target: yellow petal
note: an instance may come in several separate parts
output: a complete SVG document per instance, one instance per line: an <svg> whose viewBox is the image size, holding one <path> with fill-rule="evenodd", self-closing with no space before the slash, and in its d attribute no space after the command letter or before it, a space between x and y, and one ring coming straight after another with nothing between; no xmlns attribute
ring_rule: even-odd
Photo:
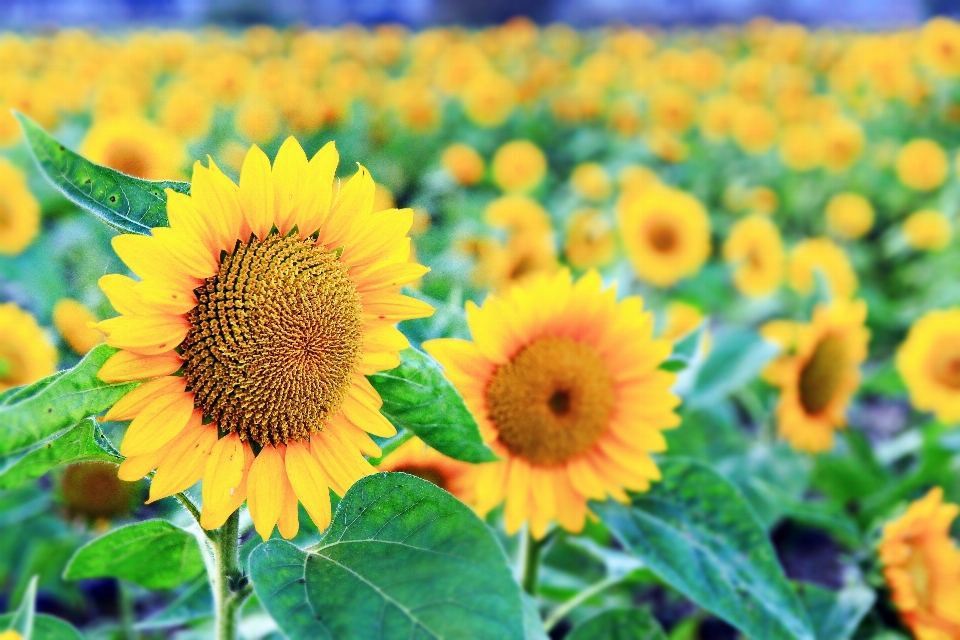
<svg viewBox="0 0 960 640"><path fill-rule="evenodd" d="M174 284L187 290L191 290L199 286L201 280L190 275L179 262L175 260L158 239L151 236L128 234L116 236L112 239L111 243L115 251L120 258L135 274L144 279L150 278Z"/></svg>
<svg viewBox="0 0 960 640"><path fill-rule="evenodd" d="M375 183L367 170L361 164L357 173L346 182L337 197L326 220L320 238L320 243L332 248L344 246L345 242L355 233L355 229L364 228L368 223L372 209L375 193Z"/></svg>
<svg viewBox="0 0 960 640"><path fill-rule="evenodd" d="M296 495L287 478L286 471L281 476L281 481L283 485L283 501L277 524L281 536L287 539L291 539L297 535L299 528L299 516L298 501Z"/></svg>
<svg viewBox="0 0 960 640"><path fill-rule="evenodd" d="M196 162L191 183L191 197L195 200L197 210L202 213L205 222L210 230L212 248L231 250L240 236L241 228L244 224L239 201L239 189L230 179L223 175L212 161L209 169Z"/></svg>
<svg viewBox="0 0 960 640"><path fill-rule="evenodd" d="M327 481L320 466L305 444L297 441L288 442L285 459L286 473L294 492L320 531L324 530L329 526L331 518L331 508Z"/></svg>
<svg viewBox="0 0 960 640"><path fill-rule="evenodd" d="M186 318L167 314L151 314L138 316L122 316L101 322L95 327L106 335L105 341L108 345L146 355L158 355L172 350L180 344L190 330L190 323Z"/></svg>
<svg viewBox="0 0 960 640"><path fill-rule="evenodd" d="M102 277L98 280L98 285L117 312L126 315L140 314L146 312L142 298L136 288L137 281L121 274L110 274Z"/></svg>
<svg viewBox="0 0 960 640"><path fill-rule="evenodd" d="M331 141L315 154L308 164L303 182L311 187L302 190L299 198L297 223L301 237L307 237L320 229L329 213L332 200L332 186L339 158L334 142Z"/></svg>
<svg viewBox="0 0 960 640"><path fill-rule="evenodd" d="M351 422L368 433L382 437L390 437L397 434L396 429L378 410L367 404L348 395L344 400L341 410L342 414Z"/></svg>
<svg viewBox="0 0 960 640"><path fill-rule="evenodd" d="M279 451L273 446L268 444L263 447L251 467L248 479L248 507L257 532L263 540L268 540L280 516L284 501L285 478L284 461Z"/></svg>
<svg viewBox="0 0 960 640"><path fill-rule="evenodd" d="M212 243L212 235L209 227L196 208L196 201L187 195L166 188L167 200L167 211L170 228L187 235L209 249Z"/></svg>
<svg viewBox="0 0 960 640"><path fill-rule="evenodd" d="M274 203L274 188L270 162L267 156L258 146L254 145L248 152L241 169L239 186L240 190L240 201L244 217L251 231L259 238L263 239L268 236L275 220Z"/></svg>
<svg viewBox="0 0 960 640"><path fill-rule="evenodd" d="M363 347L365 351L373 352L384 351L400 351L410 347L410 343L407 339L395 326L389 325L366 330L363 337Z"/></svg>
<svg viewBox="0 0 960 640"><path fill-rule="evenodd" d="M161 448L179 434L186 426L194 409L193 394L181 393L177 392L160 396L147 405L129 425L121 443L120 452L125 456L146 454Z"/></svg>
<svg viewBox="0 0 960 640"><path fill-rule="evenodd" d="M229 508L239 490L244 477L244 454L243 445L238 434L230 433L215 443L206 462L202 485L203 514L207 515L206 519L202 518L201 526L208 529L220 526L232 512Z"/></svg>
<svg viewBox="0 0 960 640"><path fill-rule="evenodd" d="M122 397L104 416L105 421L115 421L132 420L149 404L160 396L178 392L184 392L186 384L185 378L168 376L149 381L139 386Z"/></svg>
<svg viewBox="0 0 960 640"><path fill-rule="evenodd" d="M162 448L156 451L137 456L129 456L119 465L118 474L118 478L124 481L131 482L139 481L155 469L163 458L166 451Z"/></svg>
<svg viewBox="0 0 960 640"><path fill-rule="evenodd" d="M509 461L509 469L506 480L507 486L507 492L505 510L505 530L508 535L513 535L518 531L523 523L528 517L528 504L530 496L530 478L531 470L530 465L524 460L516 458Z"/></svg>
<svg viewBox="0 0 960 640"><path fill-rule="evenodd" d="M201 480L204 474L207 460L218 437L217 428L214 424L202 425L202 412L195 410L186 428L165 450L166 454L159 465L151 484L148 503L167 497L187 489Z"/></svg>
<svg viewBox="0 0 960 640"><path fill-rule="evenodd" d="M395 322L408 319L431 317L435 311L433 307L427 303L411 297L391 292L379 292L375 294L367 294L362 298L363 316L367 318Z"/></svg>
<svg viewBox="0 0 960 640"><path fill-rule="evenodd" d="M275 159L272 173L273 177L276 220L276 224L281 235L287 234L295 224L297 218L301 185L307 170L308 164L306 156L302 148L295 138L290 136L282 144ZM314 188L319 185L310 184L310 189Z"/></svg>
<svg viewBox="0 0 960 640"><path fill-rule="evenodd" d="M167 251L182 265L183 269L196 278L205 279L217 273L219 252L215 256L203 242L185 233L169 228L158 228L153 230L153 236L158 239Z"/></svg>
<svg viewBox="0 0 960 640"><path fill-rule="evenodd" d="M148 356L120 350L106 361L98 373L98 377L105 382L121 382L148 379L172 374L179 370L183 363L182 359L175 352L171 352L155 356Z"/></svg>
<svg viewBox="0 0 960 640"><path fill-rule="evenodd" d="M374 213L365 227L348 239L344 247L344 257L350 264L359 265L385 258L394 244L404 237L412 226L414 215L412 209L390 209Z"/></svg>
<svg viewBox="0 0 960 640"><path fill-rule="evenodd" d="M420 278L431 269L427 267L416 263L403 262L386 264L370 270L357 278L357 291L362 294L386 289L396 291L402 286Z"/></svg>

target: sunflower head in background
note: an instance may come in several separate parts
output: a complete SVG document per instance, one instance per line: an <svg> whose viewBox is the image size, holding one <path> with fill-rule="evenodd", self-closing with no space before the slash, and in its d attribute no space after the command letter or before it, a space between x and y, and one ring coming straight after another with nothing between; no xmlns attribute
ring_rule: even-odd
<svg viewBox="0 0 960 640"><path fill-rule="evenodd" d="M28 187L26 175L17 167L5 158L0 158L0 256L14 256L20 254L33 242L40 232L41 212L39 203Z"/></svg>
<svg viewBox="0 0 960 640"><path fill-rule="evenodd" d="M285 538L296 535L298 500L321 530L331 522L328 488L342 496L355 481L374 471L362 455L378 456L379 450L367 433L389 437L396 429L378 412L382 402L365 375L399 365L398 352L410 345L394 325L400 320L432 315L432 307L397 293L401 286L422 276L428 269L409 261L411 209L373 212L375 183L364 167L337 191L335 177L339 156L332 142L309 160L292 137L283 144L273 165L257 146L248 151L237 186L214 165L195 164L190 196L168 191L169 228L156 228L151 236L123 235L113 239L114 250L141 280L115 274L101 278L101 287L121 316L99 323L109 345L122 349L105 363L98 376L106 382L146 381L121 399L105 416L110 420L132 420L119 448L126 459L120 467L120 478L135 481L155 469L149 501L172 495L203 479L201 525L216 529L247 499L258 534L267 539L276 524Z"/></svg>
<svg viewBox="0 0 960 640"><path fill-rule="evenodd" d="M55 372L58 356L55 348L44 331L38 324L33 316L13 303L0 304L0 392L10 388L32 383Z"/></svg>
<svg viewBox="0 0 960 640"><path fill-rule="evenodd" d="M79 152L93 162L107 166L128 175L148 180L168 180L181 178L185 154L183 144L171 133L138 116L125 116L113 118L106 118L94 123L87 132Z"/></svg>
<svg viewBox="0 0 960 640"><path fill-rule="evenodd" d="M785 264L785 254L779 230L767 216L755 214L736 222L723 246L723 259L734 267L733 282L738 291L747 297L753 297L769 295L776 291L782 283Z"/></svg>
<svg viewBox="0 0 960 640"><path fill-rule="evenodd" d="M911 402L918 410L933 412L940 421L950 424L960 421L960 309L931 310L914 323L896 356L896 365L909 391Z"/></svg>
<svg viewBox="0 0 960 640"><path fill-rule="evenodd" d="M429 447L417 437L412 438L387 455L377 467L378 471L401 472L422 478L447 491L468 505L475 502L476 485L475 465L450 458Z"/></svg>
<svg viewBox="0 0 960 640"><path fill-rule="evenodd" d="M675 411L680 401L670 390L676 376L658 368L670 354L670 342L653 338L653 314L643 311L641 298L631 296L617 303L614 289L604 289L600 276L593 270L574 283L566 269L552 276L543 276L509 290L503 297L489 296L481 308L469 301L465 310L473 340L439 339L424 342L424 348L441 363L449 380L457 387L480 427L481 435L501 461L478 466L476 482L476 509L482 514L505 501L506 532L513 534L527 521L534 536L542 539L553 520L572 533L583 529L588 499L628 499L624 489L642 491L661 476L650 454L667 449L661 431L680 424Z"/></svg>

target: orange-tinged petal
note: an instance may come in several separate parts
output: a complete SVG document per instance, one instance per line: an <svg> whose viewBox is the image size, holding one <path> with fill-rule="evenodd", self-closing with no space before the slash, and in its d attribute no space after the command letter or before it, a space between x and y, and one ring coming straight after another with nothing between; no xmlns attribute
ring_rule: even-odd
<svg viewBox="0 0 960 640"><path fill-rule="evenodd" d="M183 363L182 359L174 352L167 353L155 356L148 356L120 350L106 361L98 373L98 377L105 382L122 382L140 380L162 376L169 375L179 370Z"/></svg>
<svg viewBox="0 0 960 640"><path fill-rule="evenodd" d="M296 495L287 478L286 470L281 476L281 481L283 485L283 501L277 524L279 530L282 537L286 539L291 539L297 535L299 528L299 511L298 507L299 503ZM281 447L281 455L283 455L283 450L286 447Z"/></svg>
<svg viewBox="0 0 960 640"><path fill-rule="evenodd" d="M397 433L395 427L376 409L363 402L357 400L348 395L344 400L341 410L342 414L352 423L371 434L381 437L391 437Z"/></svg>
<svg viewBox="0 0 960 640"><path fill-rule="evenodd" d="M274 190L274 201L275 219L280 235L286 235L296 223L302 182L307 171L308 163L306 156L302 148L295 138L290 136L282 144L275 159L272 171ZM319 185L310 184L309 188L314 188Z"/></svg>
<svg viewBox="0 0 960 640"><path fill-rule="evenodd" d="M231 433L215 442L206 461L202 484L203 513L207 518L201 518L201 525L206 529L215 528L224 522L232 512L229 508L244 479L244 446L238 434Z"/></svg>
<svg viewBox="0 0 960 640"><path fill-rule="evenodd" d="M144 304L155 309L159 312L176 315L184 315L197 305L198 301L193 290L187 290L161 281L149 280L138 283L137 289L141 296Z"/></svg>
<svg viewBox="0 0 960 640"><path fill-rule="evenodd" d="M161 448L153 452L137 456L130 456L124 459L119 466L118 473L118 479L128 482L135 482L140 480L146 476L160 464L166 452L165 449Z"/></svg>
<svg viewBox="0 0 960 640"><path fill-rule="evenodd" d="M341 430L344 439L349 441L361 454L375 458L380 458L383 454L381 448L374 442L366 432L339 416L337 416L329 421L330 427Z"/></svg>
<svg viewBox="0 0 960 640"><path fill-rule="evenodd" d="M366 377L358 373L353 375L353 384L347 393L353 396L357 399L363 401L373 408L378 409L382 406L383 402L381 397Z"/></svg>
<svg viewBox="0 0 960 640"><path fill-rule="evenodd" d="M172 440L186 427L194 408L193 394L176 392L160 396L147 405L129 425L121 443L120 451L124 456L141 455L159 449Z"/></svg>
<svg viewBox="0 0 960 640"><path fill-rule="evenodd" d="M266 155L258 146L254 145L248 152L241 169L239 185L240 191L240 201L244 217L252 233L262 239L267 237L274 224L275 219L273 178L269 159Z"/></svg>
<svg viewBox="0 0 960 640"><path fill-rule="evenodd" d="M425 341L422 345L425 351L440 363L443 368L454 378L460 377L473 380L488 380L496 365L480 351L475 343L465 340L454 338L442 338Z"/></svg>
<svg viewBox="0 0 960 640"><path fill-rule="evenodd" d="M524 459L514 458L509 461L509 468L506 480L506 488L507 492L505 510L505 530L508 535L513 535L518 531L527 517L530 494L530 483L531 467Z"/></svg>
<svg viewBox="0 0 960 640"><path fill-rule="evenodd" d="M195 410L187 427L165 450L166 454L158 467L151 484L148 503L170 496L187 489L201 480L205 472L207 460L218 438L217 428L214 424L202 425L202 412Z"/></svg>
<svg viewBox="0 0 960 640"><path fill-rule="evenodd" d="M180 344L190 330L190 323L186 318L167 314L152 314L139 316L122 316L97 323L96 328L107 335L105 341L108 345L146 355L157 355L172 350Z"/></svg>
<svg viewBox="0 0 960 640"><path fill-rule="evenodd" d="M279 451L272 445L268 444L262 448L251 467L248 479L248 507L257 532L263 540L268 540L280 516L284 501L284 492L286 483L284 461Z"/></svg>
<svg viewBox="0 0 960 640"><path fill-rule="evenodd" d="M331 519L331 508L327 481L319 464L303 442L296 441L290 441L287 445L285 460L286 471L287 477L294 492L318 528L322 531L329 526Z"/></svg>
<svg viewBox="0 0 960 640"><path fill-rule="evenodd" d="M185 391L186 382L184 378L169 376L155 379L144 383L122 397L104 416L105 421L115 421L132 420L149 404L160 396Z"/></svg>

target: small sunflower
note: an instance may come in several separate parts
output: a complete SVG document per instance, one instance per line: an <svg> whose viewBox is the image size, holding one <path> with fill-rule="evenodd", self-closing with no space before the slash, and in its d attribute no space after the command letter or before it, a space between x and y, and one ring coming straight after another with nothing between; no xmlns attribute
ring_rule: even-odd
<svg viewBox="0 0 960 640"><path fill-rule="evenodd" d="M432 315L432 307L398 293L400 286L421 277L428 269L409 261L411 210L372 212L375 184L364 167L337 192L334 177L339 157L332 142L308 161L299 144L291 137L282 146L273 165L257 146L251 148L242 167L239 188L211 162L209 169L196 162L189 197L168 190L169 228L154 228L152 236L122 235L113 240L114 249L141 281L118 275L106 275L99 284L121 316L99 323L109 345L122 349L105 363L98 376L108 382L149 380L122 398L105 416L111 420L132 420L121 444L121 479L136 480L157 468L150 490L150 501L174 494L203 479L201 526L216 529L246 500L259 535L268 538L276 524L287 539L296 534L298 499L321 530L331 521L328 487L341 496L356 480L374 471L362 455L380 455L369 435L391 436L396 430L378 411L382 401L364 375L395 367L408 342L394 326L399 320Z"/></svg>
<svg viewBox="0 0 960 640"><path fill-rule="evenodd" d="M563 248L565 257L570 264L577 269L599 268L605 266L611 262L615 256L617 244L613 227L610 221L599 211L595 209L581 209L574 212L569 219Z"/></svg>
<svg viewBox="0 0 960 640"><path fill-rule="evenodd" d="M828 202L825 211L828 226L831 232L842 239L850 240L857 239L869 232L874 222L874 210L869 200L860 194L849 192L844 192L833 196Z"/></svg>
<svg viewBox="0 0 960 640"><path fill-rule="evenodd" d="M899 151L896 158L896 171L899 181L906 186L917 191L931 191L941 186L947 178L949 162L946 154L940 145L933 140L920 138L909 141Z"/></svg>
<svg viewBox="0 0 960 640"><path fill-rule="evenodd" d="M29 384L56 372L57 354L56 350L41 327L37 323L33 316L12 303L0 304L0 392L16 386Z"/></svg>
<svg viewBox="0 0 960 640"><path fill-rule="evenodd" d="M603 290L600 276L592 270L574 284L567 270L511 289L504 297L489 296L482 307L467 302L467 318L474 341L447 339L428 340L423 347L441 363L449 380L457 387L478 423L484 440L501 460L479 466L476 484L478 512L484 513L505 500L506 532L515 533L526 520L534 537L542 538L553 519L570 532L582 530L588 499L627 499L624 489L642 491L661 476L650 454L667 448L661 430L680 424L674 410L680 401L670 390L676 376L658 369L671 350L669 341L652 339L653 316L642 311L642 299L630 296L617 304L614 289Z"/></svg>
<svg viewBox="0 0 960 640"><path fill-rule="evenodd" d="M4 158L0 158L0 255L17 255L27 248L40 232L40 206L28 187L25 174L14 165Z"/></svg>
<svg viewBox="0 0 960 640"><path fill-rule="evenodd" d="M684 192L664 186L660 186L643 191L626 193L617 204L618 220L625 248L640 279L661 287L671 286L681 279L693 275L699 271L710 254L710 222L706 210L696 198Z"/></svg>
<svg viewBox="0 0 960 640"><path fill-rule="evenodd" d="M900 346L896 358L896 365L909 391L912 404L921 411L932 411L942 422L953 423L960 421L960 308L928 312L912 326L904 343Z"/></svg>
<svg viewBox="0 0 960 640"><path fill-rule="evenodd" d="M909 246L915 250L932 251L939 251L949 245L952 235L952 227L949 219L938 210L926 209L912 213L904 222L901 231Z"/></svg>
<svg viewBox="0 0 960 640"><path fill-rule="evenodd" d="M422 478L447 491L466 504L473 504L475 497L475 465L449 458L429 447L418 438L413 437L385 457L377 467L378 471L402 472Z"/></svg>
<svg viewBox="0 0 960 640"><path fill-rule="evenodd" d="M451 145L444 150L441 158L441 162L444 168L454 179L459 184L465 186L472 186L479 182L483 177L485 169L484 160L474 148L462 143L457 143Z"/></svg>
<svg viewBox="0 0 960 640"><path fill-rule="evenodd" d="M85 354L103 341L103 334L89 325L97 322L97 317L85 306L77 300L65 298L58 301L53 307L53 324L69 347L80 356Z"/></svg>
<svg viewBox="0 0 960 640"><path fill-rule="evenodd" d="M584 198L593 201L604 201L610 196L612 189L612 182L608 173L604 167L598 163L589 162L578 165L574 168L570 178L573 189Z"/></svg>
<svg viewBox="0 0 960 640"><path fill-rule="evenodd" d="M80 153L92 161L112 168L125 174L148 180L158 180L177 179L182 173L181 168L185 157L183 146L172 134L159 128L146 120L135 116L125 116L103 120L94 123L87 133L80 148Z"/></svg>
<svg viewBox="0 0 960 640"><path fill-rule="evenodd" d="M950 525L960 511L957 505L943 502L943 490L935 486L925 497L912 503L903 515L885 525L878 549L885 579L892 592L892 599L904 622L919 640L954 640L960 637L960 559L960 550L949 535Z"/></svg>
<svg viewBox="0 0 960 640"><path fill-rule="evenodd" d="M823 238L814 238L801 241L793 249L790 255L788 267L788 274L791 287L803 295L810 295L814 291L816 282L815 273L819 271L826 280L832 296L845 299L852 297L858 286L858 280L849 259L843 249L830 240Z"/></svg>
<svg viewBox="0 0 960 640"><path fill-rule="evenodd" d="M766 216L755 214L736 223L732 229L723 247L723 256L726 261L734 265L733 281L738 291L747 296L761 296L769 294L778 289L783 279L785 255L780 234L775 224Z"/></svg>
<svg viewBox="0 0 960 640"><path fill-rule="evenodd" d="M845 427L845 412L849 402L859 385L860 377L859 367L866 358L869 332L864 326L867 310L865 302L838 300L829 306L819 305L810 324L783 324L779 331L767 329L764 334L780 344L784 351L774 367L765 372L765 377L782 390L777 410L778 431L795 449L814 453L828 450L833 446L834 430Z"/></svg>
<svg viewBox="0 0 960 640"><path fill-rule="evenodd" d="M503 145L496 151L491 164L491 169L494 182L504 191L508 193L526 193L536 188L543 180L547 171L547 160L542 150L535 144L527 140L514 140Z"/></svg>

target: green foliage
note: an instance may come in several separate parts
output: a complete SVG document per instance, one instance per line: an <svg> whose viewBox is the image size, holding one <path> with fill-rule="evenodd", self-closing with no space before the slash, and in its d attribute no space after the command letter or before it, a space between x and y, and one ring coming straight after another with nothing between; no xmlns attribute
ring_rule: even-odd
<svg viewBox="0 0 960 640"><path fill-rule="evenodd" d="M468 637L477 640L523 638L524 626L520 592L506 565L504 555L490 531L466 506L430 483L406 474L384 473L365 478L353 486L341 501L329 530L317 546L304 551L283 540L270 540L254 550L250 558L250 571L257 597L291 640L325 638L340 640L363 640L367 638Z"/></svg>
<svg viewBox="0 0 960 640"><path fill-rule="evenodd" d="M135 387L137 383L105 383L96 376L104 362L117 351L113 348L103 344L90 351L73 369L56 374L5 397L0 405L0 422L4 429L3 436L0 440L0 455L10 455L26 450L91 416L99 414L110 407L125 394Z"/></svg>
<svg viewBox="0 0 960 640"><path fill-rule="evenodd" d="M708 329L708 322L704 321L694 330L687 334L674 344L672 352L670 356L661 366L661 368L670 371L680 371L686 369L693 363L705 335Z"/></svg>
<svg viewBox="0 0 960 640"><path fill-rule="evenodd" d="M16 611L5 615L0 615L0 632L11 630L16 631L25 640L81 640L82 636L73 626L64 621L49 615L35 613L35 605L38 580L35 575L30 581L19 606Z"/></svg>
<svg viewBox="0 0 960 640"><path fill-rule="evenodd" d="M712 349L698 372L694 386L686 401L692 407L703 407L722 400L756 378L769 361L778 354L779 347L765 340L757 333L748 329L736 328L717 332L712 342Z"/></svg>
<svg viewBox="0 0 960 640"><path fill-rule="evenodd" d="M190 184L176 181L153 182L132 177L112 169L95 164L66 148L23 114L16 114L37 164L52 184L74 203L87 210L118 231L126 233L149 234L151 227L167 226L165 189L171 189L180 193L189 193Z"/></svg>
<svg viewBox="0 0 960 640"><path fill-rule="evenodd" d="M0 490L13 488L29 480L38 478L54 468L75 462L90 461L120 462L120 458L108 452L106 439L96 421L92 419L86 419L56 438L40 445L19 456L13 456L14 459L0 469Z"/></svg>
<svg viewBox="0 0 960 640"><path fill-rule="evenodd" d="M579 625L567 636L567 640L666 640L666 636L659 624L647 610L636 609L607 610L589 619Z"/></svg>
<svg viewBox="0 0 960 640"><path fill-rule="evenodd" d="M632 504L625 505L612 501L593 505L593 509L621 543L637 556L666 583L698 604L735 626L748 636L768 640L814 640L814 635L805 611L785 577L763 528L750 508L731 484L707 466L690 460L667 458L661 465L663 480L651 486L650 492L633 496Z"/></svg>
<svg viewBox="0 0 960 640"><path fill-rule="evenodd" d="M872 590L862 585L849 586L836 593L811 584L801 583L797 585L797 590L813 624L817 640L846 640L852 637L861 621L873 606L876 596Z"/></svg>
<svg viewBox="0 0 960 640"><path fill-rule="evenodd" d="M120 578L150 589L170 589L195 578L204 572L204 563L194 536L164 520L149 520L118 528L80 548L68 563L64 573L65 579L74 580L108 577Z"/></svg>
<svg viewBox="0 0 960 640"><path fill-rule="evenodd" d="M399 429L407 430L441 453L454 459L477 463L493 461L497 459L489 448L483 443L476 423L456 389L444 378L440 368L429 356L411 347L401 352L401 365L393 369L372 375L368 378L383 400L382 413Z"/></svg>

